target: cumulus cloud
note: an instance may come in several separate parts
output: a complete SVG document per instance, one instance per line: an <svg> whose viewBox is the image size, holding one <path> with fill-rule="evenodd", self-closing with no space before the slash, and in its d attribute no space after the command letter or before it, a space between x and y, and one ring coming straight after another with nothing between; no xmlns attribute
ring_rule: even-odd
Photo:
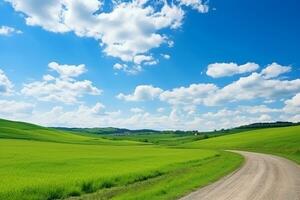
<svg viewBox="0 0 300 200"><path fill-rule="evenodd" d="M83 64L77 65L79 66L73 65L61 65L55 62L52 62L48 64L48 67L53 70L57 72L60 76L62 78L77 77L82 74L86 72L87 71L85 65Z"/></svg>
<svg viewBox="0 0 300 200"><path fill-rule="evenodd" d="M152 100L156 98L161 94L163 90L159 88L155 87L154 87L151 85L140 85L136 87L134 93L132 94L126 95L122 93L121 93L116 97L119 99L127 101L139 101Z"/></svg>
<svg viewBox="0 0 300 200"><path fill-rule="evenodd" d="M264 76L258 73L253 73L246 77L241 77L240 79L229 84L219 90L206 101L206 105L211 105L220 104L228 102L233 102L245 100L249 100L259 98L267 99L281 98L285 96L289 96L300 91L300 79L290 80L266 79L265 80Z"/></svg>
<svg viewBox="0 0 300 200"><path fill-rule="evenodd" d="M161 92L160 99L163 101L165 101L173 105L196 105L203 104L205 99L209 96L214 94L217 90L219 88L213 84L191 84L191 85L187 87L183 87L175 88L171 90L167 90L162 93Z"/></svg>
<svg viewBox="0 0 300 200"><path fill-rule="evenodd" d="M214 78L218 78L228 76L232 76L236 74L242 74L244 73L256 71L259 67L259 65L255 63L249 62L245 64L241 65L235 64L237 63L217 63L209 64L207 70L206 74Z"/></svg>
<svg viewBox="0 0 300 200"><path fill-rule="evenodd" d="M238 108L240 111L246 113L244 112L251 114L260 114L273 113L277 113L282 111L281 109L275 108L271 108L265 105L255 105L253 106L239 106Z"/></svg>
<svg viewBox="0 0 300 200"><path fill-rule="evenodd" d="M200 0L178 0L180 3L180 5L188 6L196 10L201 13L205 13L208 12L209 7L208 6L208 5L204 3Z"/></svg>
<svg viewBox="0 0 300 200"><path fill-rule="evenodd" d="M31 111L34 107L34 105L32 104L20 101L10 100L0 100L0 108L1 106L0 113L3 114L8 114L21 113L27 113Z"/></svg>
<svg viewBox="0 0 300 200"><path fill-rule="evenodd" d="M290 113L295 114L295 113L300 114L300 93L297 93L295 96L290 99L289 99L284 102L285 104L284 108L283 109L286 113Z"/></svg>
<svg viewBox="0 0 300 200"><path fill-rule="evenodd" d="M67 110L63 107L61 106L57 106L53 107L50 111L46 112L36 112L29 118L29 122L30 121L48 126L53 126L76 127L93 127L103 125L105 124L100 123L101 121L101 117L107 117L105 113L105 107L102 103L98 102L94 105L90 106L82 105L80 105L76 108L70 109L72 110Z"/></svg>
<svg viewBox="0 0 300 200"><path fill-rule="evenodd" d="M281 80L276 77L270 78L271 77L266 78L266 72L262 71L261 73L254 72L248 76L239 78L238 80L228 84L223 87L218 87L217 85L209 83L204 83L192 84L186 87L179 87L164 91L161 89L157 88L155 95L151 95L151 100L158 99L174 106L184 105L184 108L192 112L197 105L213 106L222 105L233 102L247 101L255 99L260 99L267 101L285 97L288 98L300 91L300 79L288 80ZM138 94L142 92L148 94L148 91L154 88L153 86L141 85L143 86L137 86L133 94L124 95L122 92L117 98L129 101L147 100L147 98L140 98Z"/></svg>
<svg viewBox="0 0 300 200"><path fill-rule="evenodd" d="M41 26L44 30L60 33L73 32L80 37L90 37L99 41L106 55L118 58L122 61L133 63L133 65L140 64L144 61L149 61L145 64L157 64L149 53L151 49L159 47L163 44L167 44L172 47L172 42L167 35L160 32L165 29L176 29L180 27L183 21L185 12L181 6L189 6L201 12L208 12L208 6L199 0L182 0L179 2L168 3L167 1L159 1L159 3L154 3L150 1L130 0L132 1L113 1L113 5L108 6L113 8L110 10L104 10L104 1L92 0L87 1L81 0L55 0L46 2L42 2L38 0L5 0L11 4L15 10L24 14L27 25L34 26Z"/></svg>
<svg viewBox="0 0 300 200"><path fill-rule="evenodd" d="M278 77L280 75L291 71L291 67L289 66L283 66L278 64L274 62L275 63L273 63L269 65L264 69L262 70L261 74L267 79Z"/></svg>
<svg viewBox="0 0 300 200"><path fill-rule="evenodd" d="M29 117L32 116L32 113L36 105L22 101L10 100L6 100L2 99L4 100L0 100L0 108L1 106L0 113L0 118L4 118L14 120L24 120Z"/></svg>
<svg viewBox="0 0 300 200"><path fill-rule="evenodd" d="M0 69L0 95L10 95L13 91L13 85L11 81L10 81L6 75L3 70Z"/></svg>
<svg viewBox="0 0 300 200"><path fill-rule="evenodd" d="M126 64L116 63L113 65L113 69L116 70L120 70L126 72L126 73L131 75L135 75L142 70L142 69L141 65L135 65L132 67L130 67Z"/></svg>
<svg viewBox="0 0 300 200"><path fill-rule="evenodd" d="M78 76L86 71L85 65L77 65L79 66L71 65L62 65L52 62L48 64L49 68L58 72L59 76L55 77L48 74L44 76L41 81L36 81L29 83L25 84L21 92L23 95L34 97L42 101L56 101L70 104L78 102L78 98L79 98L86 94L95 95L101 95L101 90L94 86L91 81L85 80L79 81L73 78Z"/></svg>
<svg viewBox="0 0 300 200"><path fill-rule="evenodd" d="M148 63L154 61L154 58L152 56L138 55L134 57L134 63L138 65L143 64L141 63L146 62Z"/></svg>
<svg viewBox="0 0 300 200"><path fill-rule="evenodd" d="M0 29L0 37L1 35L4 36L9 36L13 34L20 34L23 32L12 27L6 26L1 26Z"/></svg>

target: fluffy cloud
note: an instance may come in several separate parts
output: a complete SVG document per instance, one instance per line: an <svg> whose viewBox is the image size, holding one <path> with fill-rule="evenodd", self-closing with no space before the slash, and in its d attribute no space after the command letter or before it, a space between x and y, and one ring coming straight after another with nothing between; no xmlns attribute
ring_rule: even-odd
<svg viewBox="0 0 300 200"><path fill-rule="evenodd" d="M204 3L200 0L179 0L180 4L185 6L189 6L198 11L199 12L204 13L208 12L209 7L208 6L208 5Z"/></svg>
<svg viewBox="0 0 300 200"><path fill-rule="evenodd" d="M0 100L0 108L1 106L0 113L0 118L4 118L14 120L24 120L33 115L32 114L32 113L35 107L33 104L21 101L9 100Z"/></svg>
<svg viewBox="0 0 300 200"><path fill-rule="evenodd" d="M79 81L72 78L78 76L86 71L85 65L77 65L79 66L71 65L62 65L53 62L48 65L50 69L55 70L59 75L57 78L48 74L44 76L42 81L35 81L24 85L23 90L22 88L21 93L27 96L31 96L43 101L56 101L65 103L69 103L69 104L78 102L78 98L86 94L95 95L101 95L101 90L93 86L92 82L88 80Z"/></svg>
<svg viewBox="0 0 300 200"><path fill-rule="evenodd" d="M265 105L257 105L253 106L242 106L238 107L239 110L244 113L255 114L260 114L273 113L277 113L283 111L280 109L272 108L268 107Z"/></svg>
<svg viewBox="0 0 300 200"><path fill-rule="evenodd" d="M192 84L186 87L173 88L173 89L164 91L156 87L155 95L149 95L151 100L157 98L174 106L181 105L185 105L185 109L192 111L195 106L202 105L210 106L223 105L227 103L258 99L260 98L267 101L285 97L288 98L300 91L300 79L288 80L281 80L276 77L270 78L271 73L269 69L275 65L272 64L260 73L255 72L248 76L239 78L239 79L221 88L214 84L208 84L202 83L196 84ZM136 87L134 94L125 95L121 93L118 97L123 100L132 101L147 100L147 98L141 98L142 94L151 94L149 91L153 90L153 86L142 85ZM275 73L273 70L272 77Z"/></svg>
<svg viewBox="0 0 300 200"><path fill-rule="evenodd" d="M155 60L154 59L152 56L138 55L134 57L134 63L138 65L142 64L144 62L148 62L148 63Z"/></svg>
<svg viewBox="0 0 300 200"><path fill-rule="evenodd" d="M50 111L46 112L35 112L28 120L36 123L41 124L48 126L53 126L76 127L92 127L104 125L101 122L101 118L106 118L108 114L105 114L105 106L101 103L99 102L92 106L80 105L76 108L71 110L66 110L62 107L61 106L57 106L53 107Z"/></svg>
<svg viewBox="0 0 300 200"><path fill-rule="evenodd" d="M207 105L211 105L220 104L228 102L240 101L245 100L249 100L257 98L270 99L289 96L296 93L300 91L300 79L290 80L265 79L263 75L257 73L253 73L246 77L242 77L238 80L224 87L219 90L206 101Z"/></svg>
<svg viewBox="0 0 300 200"><path fill-rule="evenodd" d="M5 100L0 100L0 108L1 106L0 114L8 114L21 113L27 113L31 111L34 107L34 105L29 103L24 102L20 102L12 100L13 101Z"/></svg>
<svg viewBox="0 0 300 200"><path fill-rule="evenodd" d="M160 99L169 103L169 104L176 105L196 105L203 104L205 99L209 96L213 95L216 91L219 88L213 84L192 84L188 87L185 87L175 88L171 90L164 91L160 96Z"/></svg>
<svg viewBox="0 0 300 200"><path fill-rule="evenodd" d="M93 0L86 1L82 0L55 0L47 2L42 2L38 0L5 0L12 5L15 10L24 13L26 23L31 26L40 26L46 30L59 33L72 32L81 37L91 37L99 41L106 55L115 57L120 59L124 62L129 62L134 64L140 64L144 61L148 61L148 64L157 64L148 52L152 49L159 47L163 44L170 44L174 43L161 31L167 29L175 29L181 26L185 13L181 7L183 6L190 6L196 9L200 12L207 12L208 6L204 4L199 0L182 0L179 2L168 3L167 1L160 1L157 3L145 0L119 1L112 1L111 10L104 11L103 1Z"/></svg>
<svg viewBox="0 0 300 200"><path fill-rule="evenodd" d="M239 65L235 63L216 63L208 65L208 68L206 74L211 77L216 78L228 76L231 76L237 74L242 74L244 73L256 71L259 67L259 65L255 63L248 62L248 63L241 65Z"/></svg>
<svg viewBox="0 0 300 200"><path fill-rule="evenodd" d="M300 114L300 93L299 93L294 96L294 97L290 99L285 101L284 104L285 102L285 107L282 109L288 114L296 114L294 113Z"/></svg>
<svg viewBox="0 0 300 200"><path fill-rule="evenodd" d="M53 70L57 72L60 76L62 78L77 77L82 74L86 72L87 71L85 65L83 64L77 65L79 66L73 65L61 65L55 62L52 62L48 64L48 67Z"/></svg>
<svg viewBox="0 0 300 200"><path fill-rule="evenodd" d="M0 29L0 37L1 35L5 36L9 36L13 34L20 34L23 32L12 27L6 26L1 26Z"/></svg>
<svg viewBox="0 0 300 200"><path fill-rule="evenodd" d="M119 99L127 101L139 101L152 100L156 98L161 94L163 90L159 88L155 87L154 87L151 85L140 85L136 87L134 93L132 94L126 95L122 93L121 93L116 97Z"/></svg>
<svg viewBox="0 0 300 200"><path fill-rule="evenodd" d="M280 75L291 71L291 67L289 66L283 66L278 64L274 62L275 63L273 63L269 65L264 69L262 70L261 74L267 79L278 77Z"/></svg>
<svg viewBox="0 0 300 200"><path fill-rule="evenodd" d="M13 85L4 72L4 70L3 72L0 68L0 95L10 95L12 93L13 89Z"/></svg>

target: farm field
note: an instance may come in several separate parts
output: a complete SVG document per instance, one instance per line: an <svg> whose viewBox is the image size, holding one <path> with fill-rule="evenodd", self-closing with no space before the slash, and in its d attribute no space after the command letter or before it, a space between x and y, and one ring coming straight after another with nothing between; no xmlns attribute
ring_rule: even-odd
<svg viewBox="0 0 300 200"><path fill-rule="evenodd" d="M241 156L230 153L212 150L173 148L151 145L134 141L120 141L104 139L98 137L84 136L28 124L0 120L0 175L3 180L0 184L0 199L31 199L59 199L86 194L98 191L104 198L129 199L141 198L148 199L172 199L179 197L196 188L210 183L233 170L243 162Z"/></svg>
<svg viewBox="0 0 300 200"><path fill-rule="evenodd" d="M242 150L274 154L285 157L294 161L300 164L300 126L294 126L290 127L274 128L261 129L239 133L235 134L212 138L205 140L201 140L194 142L184 144L183 146L191 148L212 149L217 149L221 150L228 149Z"/></svg>

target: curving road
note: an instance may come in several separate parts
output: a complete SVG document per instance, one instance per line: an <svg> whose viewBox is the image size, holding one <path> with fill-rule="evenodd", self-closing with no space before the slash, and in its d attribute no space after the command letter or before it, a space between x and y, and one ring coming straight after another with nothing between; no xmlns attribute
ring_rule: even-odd
<svg viewBox="0 0 300 200"><path fill-rule="evenodd" d="M220 180L206 187L200 189L180 199L182 200L300 200L300 166L286 159L271 155L240 151L233 151L244 156L246 160L244 165L240 169Z"/></svg>

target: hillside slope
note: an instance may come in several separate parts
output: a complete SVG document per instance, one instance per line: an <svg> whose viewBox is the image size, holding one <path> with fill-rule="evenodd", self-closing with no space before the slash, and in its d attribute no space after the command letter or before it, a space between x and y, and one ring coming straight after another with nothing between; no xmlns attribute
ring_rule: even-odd
<svg viewBox="0 0 300 200"><path fill-rule="evenodd" d="M300 163L300 126L293 126L291 127L277 128L261 129L240 133L212 138L184 144L184 146L190 148L213 149L222 149L224 150L229 149L244 150L251 151L268 153L283 156L290 159Z"/></svg>
<svg viewBox="0 0 300 200"><path fill-rule="evenodd" d="M14 139L33 140L40 141L57 142L61 143L94 144L118 144L116 145L138 144L138 142L130 141L126 141L118 142L98 137L91 135L82 135L71 133L73 132L59 130L51 128L48 128L28 123L12 121L0 119L0 138L5 139Z"/></svg>
<svg viewBox="0 0 300 200"><path fill-rule="evenodd" d="M0 120L0 176L4 181L0 182L0 199L11 200L23 200L46 199L51 200L90 194L97 191L98 199L122 198L128 200L130 196L133 199L175 199L194 189L208 184L231 172L242 163L242 157L229 152L223 152L212 150L174 148L170 148L133 141L104 139L92 134L83 135L25 123L5 120Z"/></svg>

